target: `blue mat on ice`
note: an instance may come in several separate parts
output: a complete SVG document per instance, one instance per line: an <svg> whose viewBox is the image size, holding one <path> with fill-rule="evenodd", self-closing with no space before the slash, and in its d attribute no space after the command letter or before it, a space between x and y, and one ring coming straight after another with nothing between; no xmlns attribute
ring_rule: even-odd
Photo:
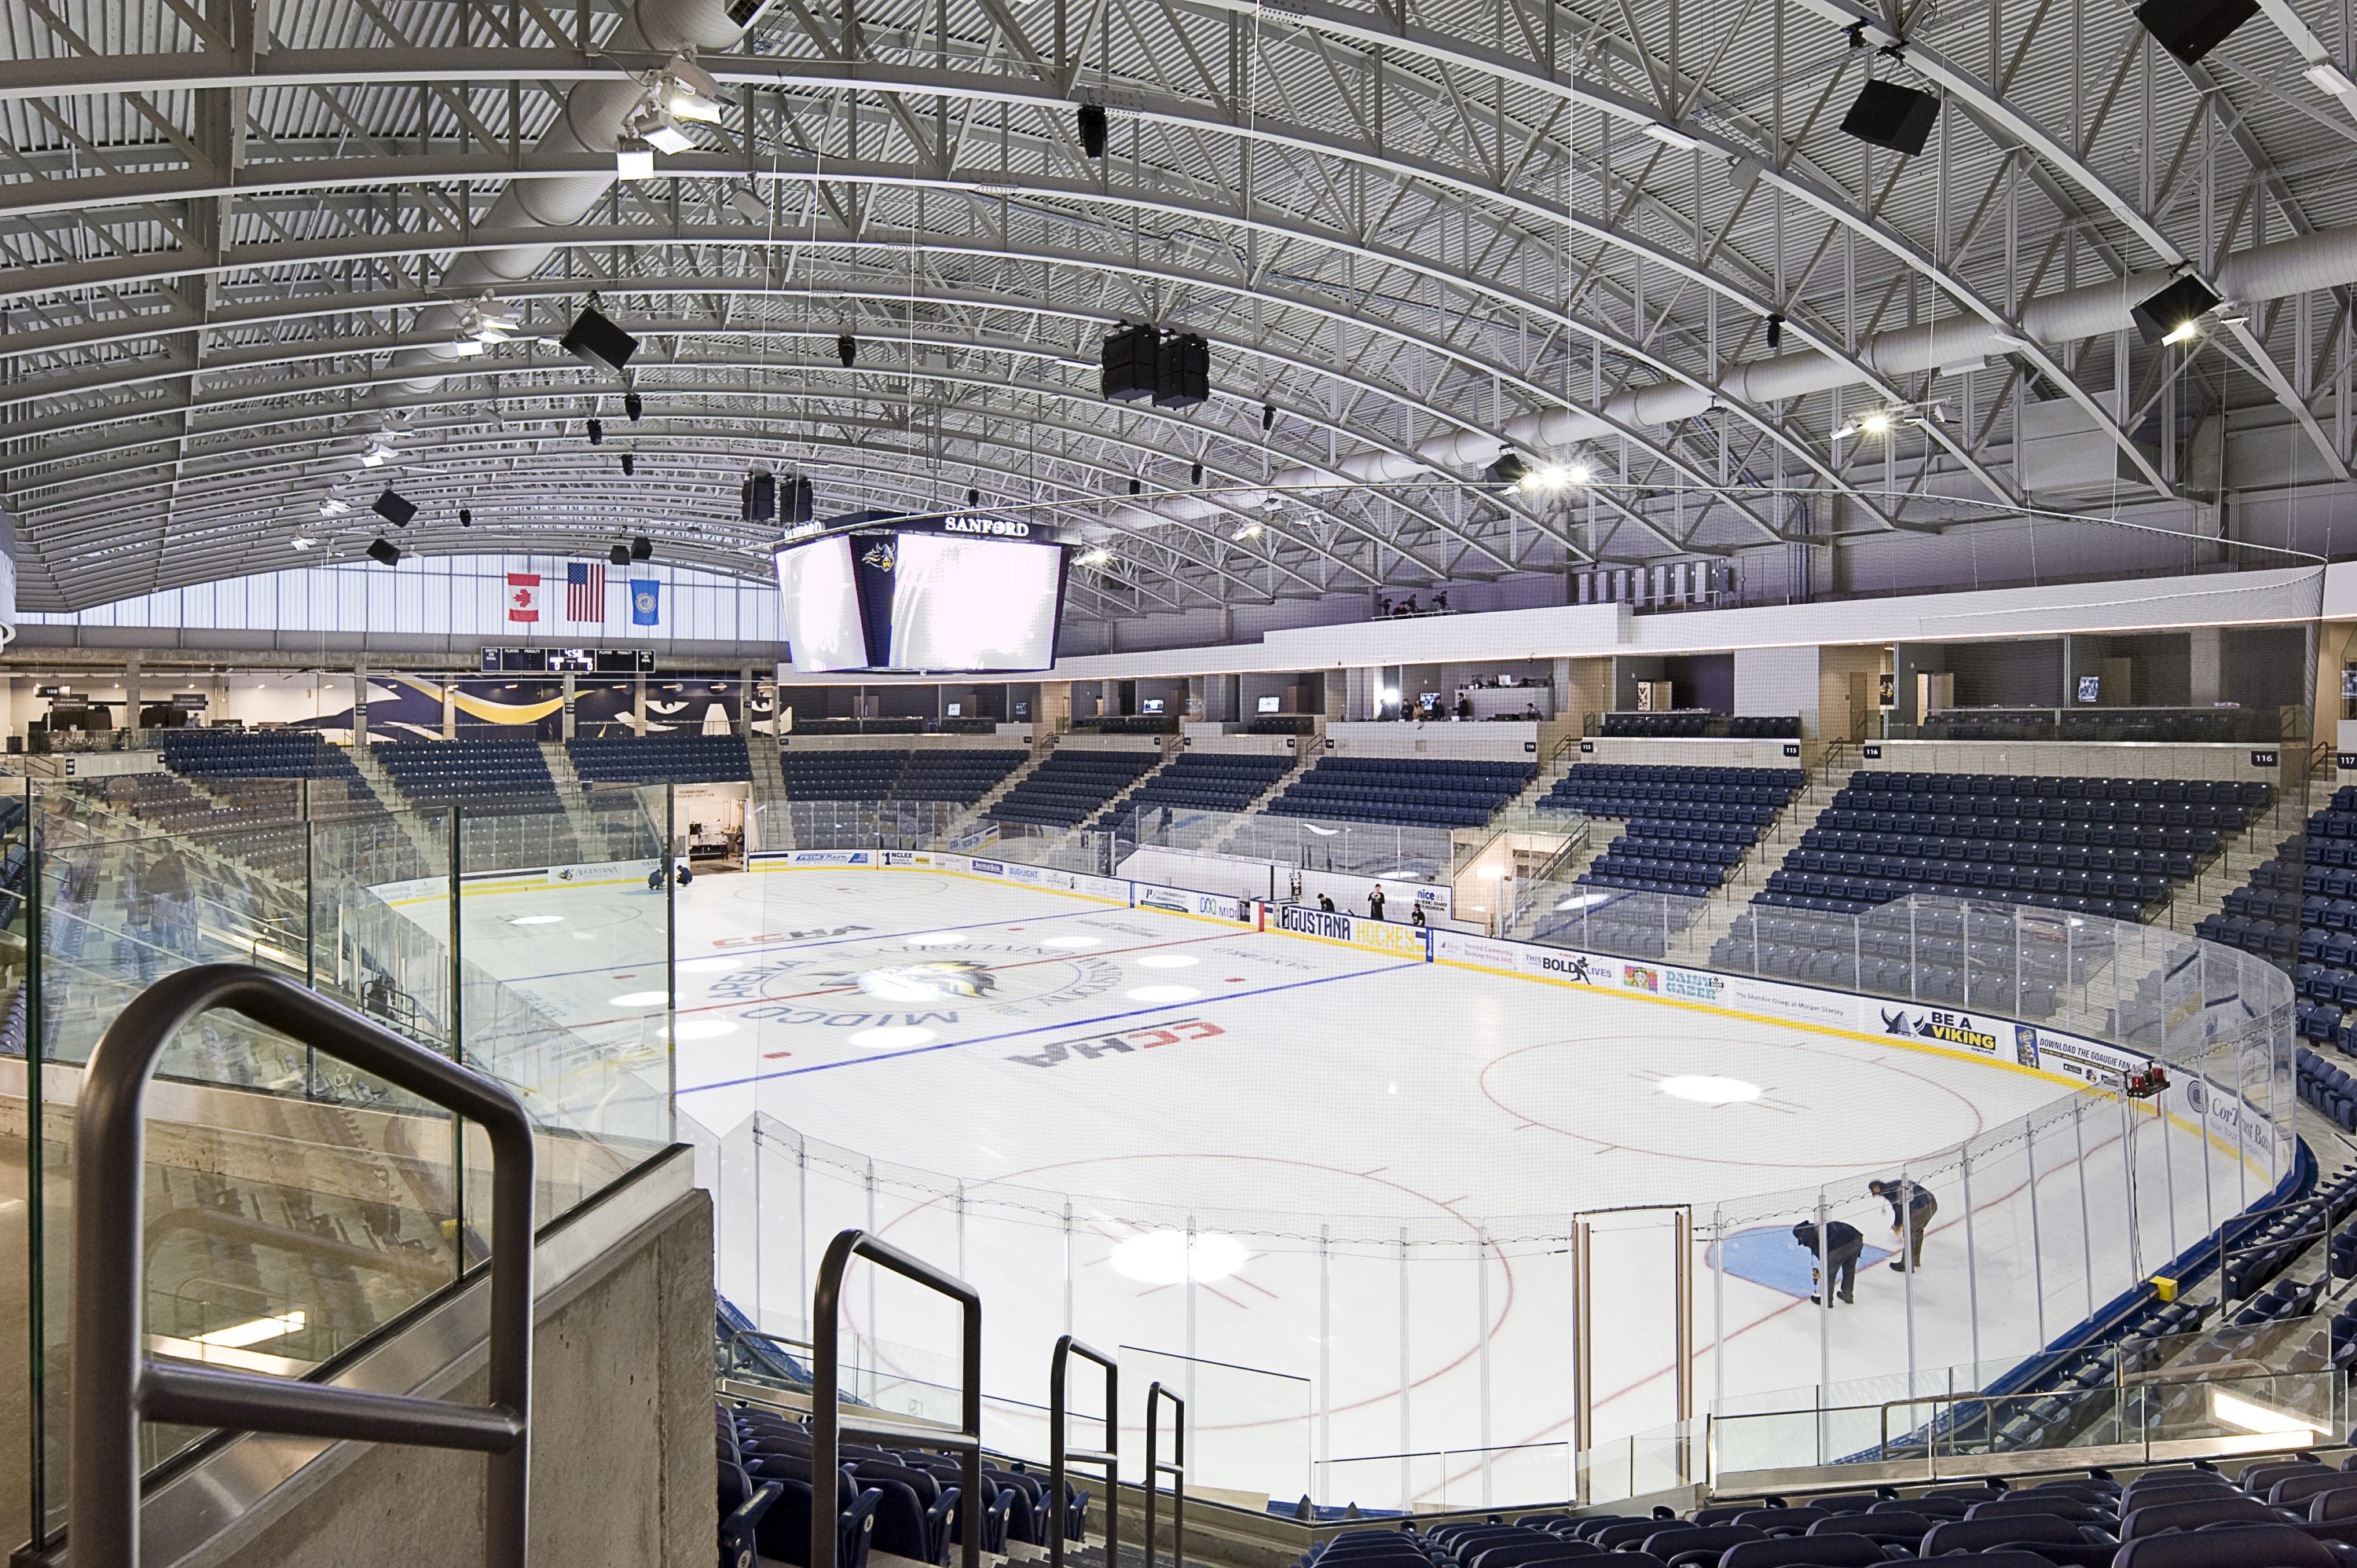
<svg viewBox="0 0 2357 1568"><path fill-rule="evenodd" d="M1708 1249L1705 1266L1714 1269L1723 1268L1729 1275L1803 1299L1812 1294L1812 1275L1817 1261L1793 1240L1790 1225L1764 1227L1738 1231ZM1891 1259L1892 1250L1878 1248L1869 1242L1861 1251L1859 1273Z"/></svg>

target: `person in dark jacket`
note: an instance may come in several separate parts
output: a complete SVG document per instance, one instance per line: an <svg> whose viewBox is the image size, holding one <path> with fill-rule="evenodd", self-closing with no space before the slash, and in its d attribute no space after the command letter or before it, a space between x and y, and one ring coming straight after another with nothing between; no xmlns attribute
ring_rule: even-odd
<svg viewBox="0 0 2357 1568"><path fill-rule="evenodd" d="M1384 918L1385 894L1379 884L1372 889L1368 898L1368 915L1378 921Z"/></svg>
<svg viewBox="0 0 2357 1568"><path fill-rule="evenodd" d="M1891 1270L1903 1273L1920 1267L1924 1237L1929 1225L1938 1209L1936 1198L1928 1189L1903 1176L1896 1179L1869 1181L1868 1190L1890 1204L1894 1235L1903 1236L1900 1256L1890 1263Z"/></svg>
<svg viewBox="0 0 2357 1568"><path fill-rule="evenodd" d="M1792 1227L1792 1235L1796 1243L1818 1261L1819 1267L1812 1275L1818 1293L1811 1295L1812 1304L1817 1303L1826 1283L1831 1283L1840 1302L1854 1305L1855 1273L1865 1243L1862 1234L1855 1227L1839 1220L1829 1220L1824 1229L1822 1249L1818 1226L1805 1221Z"/></svg>

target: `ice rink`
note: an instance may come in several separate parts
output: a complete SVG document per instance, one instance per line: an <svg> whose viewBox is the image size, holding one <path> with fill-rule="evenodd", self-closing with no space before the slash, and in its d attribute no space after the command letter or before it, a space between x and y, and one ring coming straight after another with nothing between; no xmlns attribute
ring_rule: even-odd
<svg viewBox="0 0 2357 1568"><path fill-rule="evenodd" d="M1695 1409L1783 1409L1776 1391L1857 1382L1870 1402L1904 1392L1906 1373L2028 1354L2268 1186L2269 1177L2189 1128L2010 1064L1473 971L942 872L824 867L702 877L678 894L677 1106L727 1149L721 1285L767 1326L799 1332L812 1269L834 1230L862 1224L974 1281L991 1303L985 1386L1011 1402L1041 1399L1049 1340L1063 1328L1192 1387L1204 1484L1368 1501L1476 1496L1480 1461L1344 1463L1417 1448L1518 1450L1491 1466L1496 1497L1544 1496L1573 1432L1573 1290L1583 1262L1594 1318L1596 1434L1608 1438L1655 1427L1672 1416L1674 1215L1658 1205L1691 1206ZM627 884L467 898L466 957L529 993L589 1040L660 1074L660 893ZM847 1308L867 1359L914 1379L946 1377L949 1316L909 1291L856 1289ZM1870 1246L1853 1309L1812 1310L1808 1259L1788 1234L1824 1186ZM1920 1273L1884 1268L1889 1217L1857 1196L1864 1176L1920 1168L1942 1203ZM2042 1109L2047 1120L2018 1153L1975 1167L1967 1191L1941 1152ZM2146 1231L2126 1222L2130 1181L2145 1184ZM1569 1245L1576 1215L1593 1226L1585 1261Z"/></svg>

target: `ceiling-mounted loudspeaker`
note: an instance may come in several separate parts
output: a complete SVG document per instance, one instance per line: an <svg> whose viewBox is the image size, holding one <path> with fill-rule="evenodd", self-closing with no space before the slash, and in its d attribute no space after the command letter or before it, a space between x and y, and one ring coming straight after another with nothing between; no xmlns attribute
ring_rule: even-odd
<svg viewBox="0 0 2357 1568"><path fill-rule="evenodd" d="M1104 339L1101 358L1101 395L1111 401L1152 400L1157 394L1159 383L1160 332L1149 324L1125 328Z"/></svg>
<svg viewBox="0 0 2357 1568"><path fill-rule="evenodd" d="M1190 466L1189 481L1190 485L1199 487L1204 482L1205 467L1203 462L1196 461Z"/></svg>
<svg viewBox="0 0 2357 1568"><path fill-rule="evenodd" d="M463 528L470 528L472 521L470 509L462 508L458 510L457 519L459 525Z"/></svg>
<svg viewBox="0 0 2357 1568"><path fill-rule="evenodd" d="M640 562L651 560L654 552L651 540L646 534L634 537L629 547L629 555L632 561Z"/></svg>
<svg viewBox="0 0 2357 1568"><path fill-rule="evenodd" d="M585 362L619 373L638 349L638 340L607 318L594 306L586 306L560 339L560 347Z"/></svg>
<svg viewBox="0 0 2357 1568"><path fill-rule="evenodd" d="M1765 341L1767 348L1772 350L1781 347L1785 318L1781 314L1770 312L1765 317Z"/></svg>
<svg viewBox="0 0 2357 1568"><path fill-rule="evenodd" d="M621 471L625 477L634 476L635 468L634 454L624 453L619 456Z"/></svg>
<svg viewBox="0 0 2357 1568"><path fill-rule="evenodd" d="M2221 297L2196 278L2184 275L2130 309L2141 337L2147 343L2158 343L2174 335L2218 306Z"/></svg>
<svg viewBox="0 0 2357 1568"><path fill-rule="evenodd" d="M1207 339L1196 334L1177 334L1160 345L1154 403L1164 408L1192 408L1209 401L1209 347Z"/></svg>
<svg viewBox="0 0 2357 1568"><path fill-rule="evenodd" d="M981 498L978 488L970 487L966 493L965 504L970 508L979 506Z"/></svg>
<svg viewBox="0 0 2357 1568"><path fill-rule="evenodd" d="M627 393L624 398L624 409L629 421L635 424L640 421L643 413L643 398L634 391Z"/></svg>
<svg viewBox="0 0 2357 1568"><path fill-rule="evenodd" d="M856 363L858 349L857 340L853 334L846 332L838 335L835 347L838 358L843 367L849 369Z"/></svg>
<svg viewBox="0 0 2357 1568"><path fill-rule="evenodd" d="M417 513L418 506L388 487L371 504L371 511L400 528L405 528Z"/></svg>
<svg viewBox="0 0 2357 1568"><path fill-rule="evenodd" d="M1275 414L1274 404L1265 403L1262 412L1261 425L1265 433L1272 431Z"/></svg>
<svg viewBox="0 0 2357 1568"><path fill-rule="evenodd" d="M770 521L777 517L777 489L775 478L767 470L756 470L745 479L741 491L741 520L748 521Z"/></svg>
<svg viewBox="0 0 2357 1568"><path fill-rule="evenodd" d="M1938 116L1939 100L1932 95L1889 81L1868 81L1843 121L1839 129L1857 139L1910 156L1921 154Z"/></svg>
<svg viewBox="0 0 2357 1568"><path fill-rule="evenodd" d="M2147 0L2134 12L2138 22L2170 53L2187 64L2197 62L2260 11L2259 0Z"/></svg>
<svg viewBox="0 0 2357 1568"><path fill-rule="evenodd" d="M1106 111L1102 104L1085 103L1079 107L1076 117L1078 134L1084 156L1091 159L1102 159L1107 151L1108 125Z"/></svg>
<svg viewBox="0 0 2357 1568"><path fill-rule="evenodd" d="M786 480L780 493L780 521L789 526L810 523L813 517L814 493L811 480L805 476L794 476Z"/></svg>
<svg viewBox="0 0 2357 1568"><path fill-rule="evenodd" d="M1139 495L1142 491L1142 480L1133 478L1128 481L1128 493L1133 496Z"/></svg>
<svg viewBox="0 0 2357 1568"><path fill-rule="evenodd" d="M593 417L587 421L586 433L589 444L594 446L602 445L603 427L600 419Z"/></svg>
<svg viewBox="0 0 2357 1568"><path fill-rule="evenodd" d="M385 538L379 536L367 548L366 553L379 564L388 566L395 565L401 558L401 552Z"/></svg>
<svg viewBox="0 0 2357 1568"><path fill-rule="evenodd" d="M627 567L630 562L630 551L628 545L621 543L616 543L609 548L608 561L615 567Z"/></svg>

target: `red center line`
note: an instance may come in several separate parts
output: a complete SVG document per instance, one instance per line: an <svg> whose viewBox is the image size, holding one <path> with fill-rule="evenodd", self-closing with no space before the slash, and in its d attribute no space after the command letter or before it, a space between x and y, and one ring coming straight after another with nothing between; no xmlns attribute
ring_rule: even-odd
<svg viewBox="0 0 2357 1568"><path fill-rule="evenodd" d="M997 972L1041 964L1071 962L1083 959L1107 957L1224 940L1250 933L1236 931L1138 945L1131 948L1049 956L984 967L984 972ZM710 1011L725 1011L751 1005L857 993L856 983L801 993L748 997L733 1001L673 1009L676 1016ZM649 1015L586 1021L570 1026L579 1029L594 1028L608 1025L642 1022ZM943 1003L963 1000L986 1001L990 999L945 997L935 999ZM894 1004L895 1008L926 1005L920 1003Z"/></svg>

